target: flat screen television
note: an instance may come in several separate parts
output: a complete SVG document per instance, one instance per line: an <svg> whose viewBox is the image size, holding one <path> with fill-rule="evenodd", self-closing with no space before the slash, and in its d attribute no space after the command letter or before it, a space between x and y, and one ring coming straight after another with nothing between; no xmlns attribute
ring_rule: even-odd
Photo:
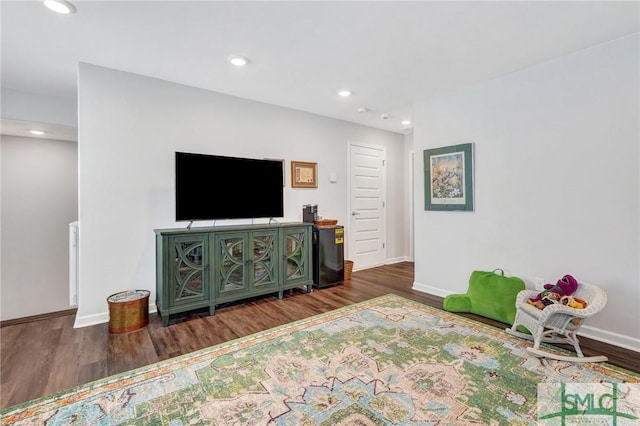
<svg viewBox="0 0 640 426"><path fill-rule="evenodd" d="M283 165L281 161L175 152L175 185L176 221L261 218L280 218L284 216L283 188Z"/></svg>

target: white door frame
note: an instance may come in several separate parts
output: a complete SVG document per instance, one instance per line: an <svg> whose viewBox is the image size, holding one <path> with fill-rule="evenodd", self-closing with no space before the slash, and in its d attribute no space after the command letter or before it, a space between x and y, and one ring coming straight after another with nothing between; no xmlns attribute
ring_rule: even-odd
<svg viewBox="0 0 640 426"><path fill-rule="evenodd" d="M411 261L414 261L415 257L414 251L415 249L414 232L415 208L415 196L414 192L415 188L415 151L411 150L409 154L409 201L408 199L409 208L409 257Z"/></svg>

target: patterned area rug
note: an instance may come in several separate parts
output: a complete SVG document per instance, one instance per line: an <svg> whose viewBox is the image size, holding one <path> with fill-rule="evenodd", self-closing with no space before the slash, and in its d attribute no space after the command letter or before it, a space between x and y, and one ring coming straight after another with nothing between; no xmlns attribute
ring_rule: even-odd
<svg viewBox="0 0 640 426"><path fill-rule="evenodd" d="M597 383L602 382L640 382L640 375L605 364L576 364L529 357L525 352L528 342L509 336L500 330L393 295L388 295L101 380L37 400L9 408L1 412L3 424L92 425L165 425L174 426L198 424L233 425L407 425L536 424L536 384L543 382Z"/></svg>

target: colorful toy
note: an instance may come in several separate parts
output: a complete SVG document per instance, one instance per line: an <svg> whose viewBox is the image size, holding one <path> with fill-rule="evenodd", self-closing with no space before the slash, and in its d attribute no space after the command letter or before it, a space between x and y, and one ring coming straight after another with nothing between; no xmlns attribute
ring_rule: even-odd
<svg viewBox="0 0 640 426"><path fill-rule="evenodd" d="M569 307L577 309L585 309L587 306L587 302L584 300L577 297L569 296L564 296L560 299L560 303Z"/></svg>
<svg viewBox="0 0 640 426"><path fill-rule="evenodd" d="M562 277L555 285L551 284L545 284L544 286L545 290L541 292L534 298L527 299L529 303L535 306L539 309L543 309L550 304L559 302L562 297L572 295L578 288L578 281L571 275L567 274Z"/></svg>

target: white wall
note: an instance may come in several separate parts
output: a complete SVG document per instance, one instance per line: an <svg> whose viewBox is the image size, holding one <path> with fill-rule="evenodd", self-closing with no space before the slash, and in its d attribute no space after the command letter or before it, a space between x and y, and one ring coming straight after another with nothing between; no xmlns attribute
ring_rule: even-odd
<svg viewBox="0 0 640 426"><path fill-rule="evenodd" d="M69 277L68 224L77 220L77 143L71 142L2 135L0 139L2 188L1 237L2 260L1 267L1 319L5 320L69 309Z"/></svg>
<svg viewBox="0 0 640 426"><path fill-rule="evenodd" d="M132 288L147 289L152 292L151 301L155 301L155 272L154 229L188 225L174 222L174 151L179 151L258 158L282 158L287 160L287 186L285 190L285 220L300 221L302 204L318 204L321 216L338 219L341 224L347 224L346 154L347 140L386 146L389 177L402 172L402 135L293 110L273 106L87 64L79 64L79 143L80 299L76 326L108 321L106 298L111 294ZM289 173L290 160L318 162L319 189L291 189ZM389 231L388 257L403 257L401 236ZM402 222L402 205L388 210L388 224ZM401 193L402 178L390 178L388 194ZM337 173L337 183L329 183L329 172Z"/></svg>
<svg viewBox="0 0 640 426"><path fill-rule="evenodd" d="M537 276L554 283L565 274L602 286L608 294L609 301L604 311L588 322L585 334L640 350L640 265L639 116L639 38L637 34L548 62L432 100L415 104L416 188L416 288L442 294L466 292L470 271L503 268L523 278ZM475 212L424 212L423 149L475 141Z"/></svg>

